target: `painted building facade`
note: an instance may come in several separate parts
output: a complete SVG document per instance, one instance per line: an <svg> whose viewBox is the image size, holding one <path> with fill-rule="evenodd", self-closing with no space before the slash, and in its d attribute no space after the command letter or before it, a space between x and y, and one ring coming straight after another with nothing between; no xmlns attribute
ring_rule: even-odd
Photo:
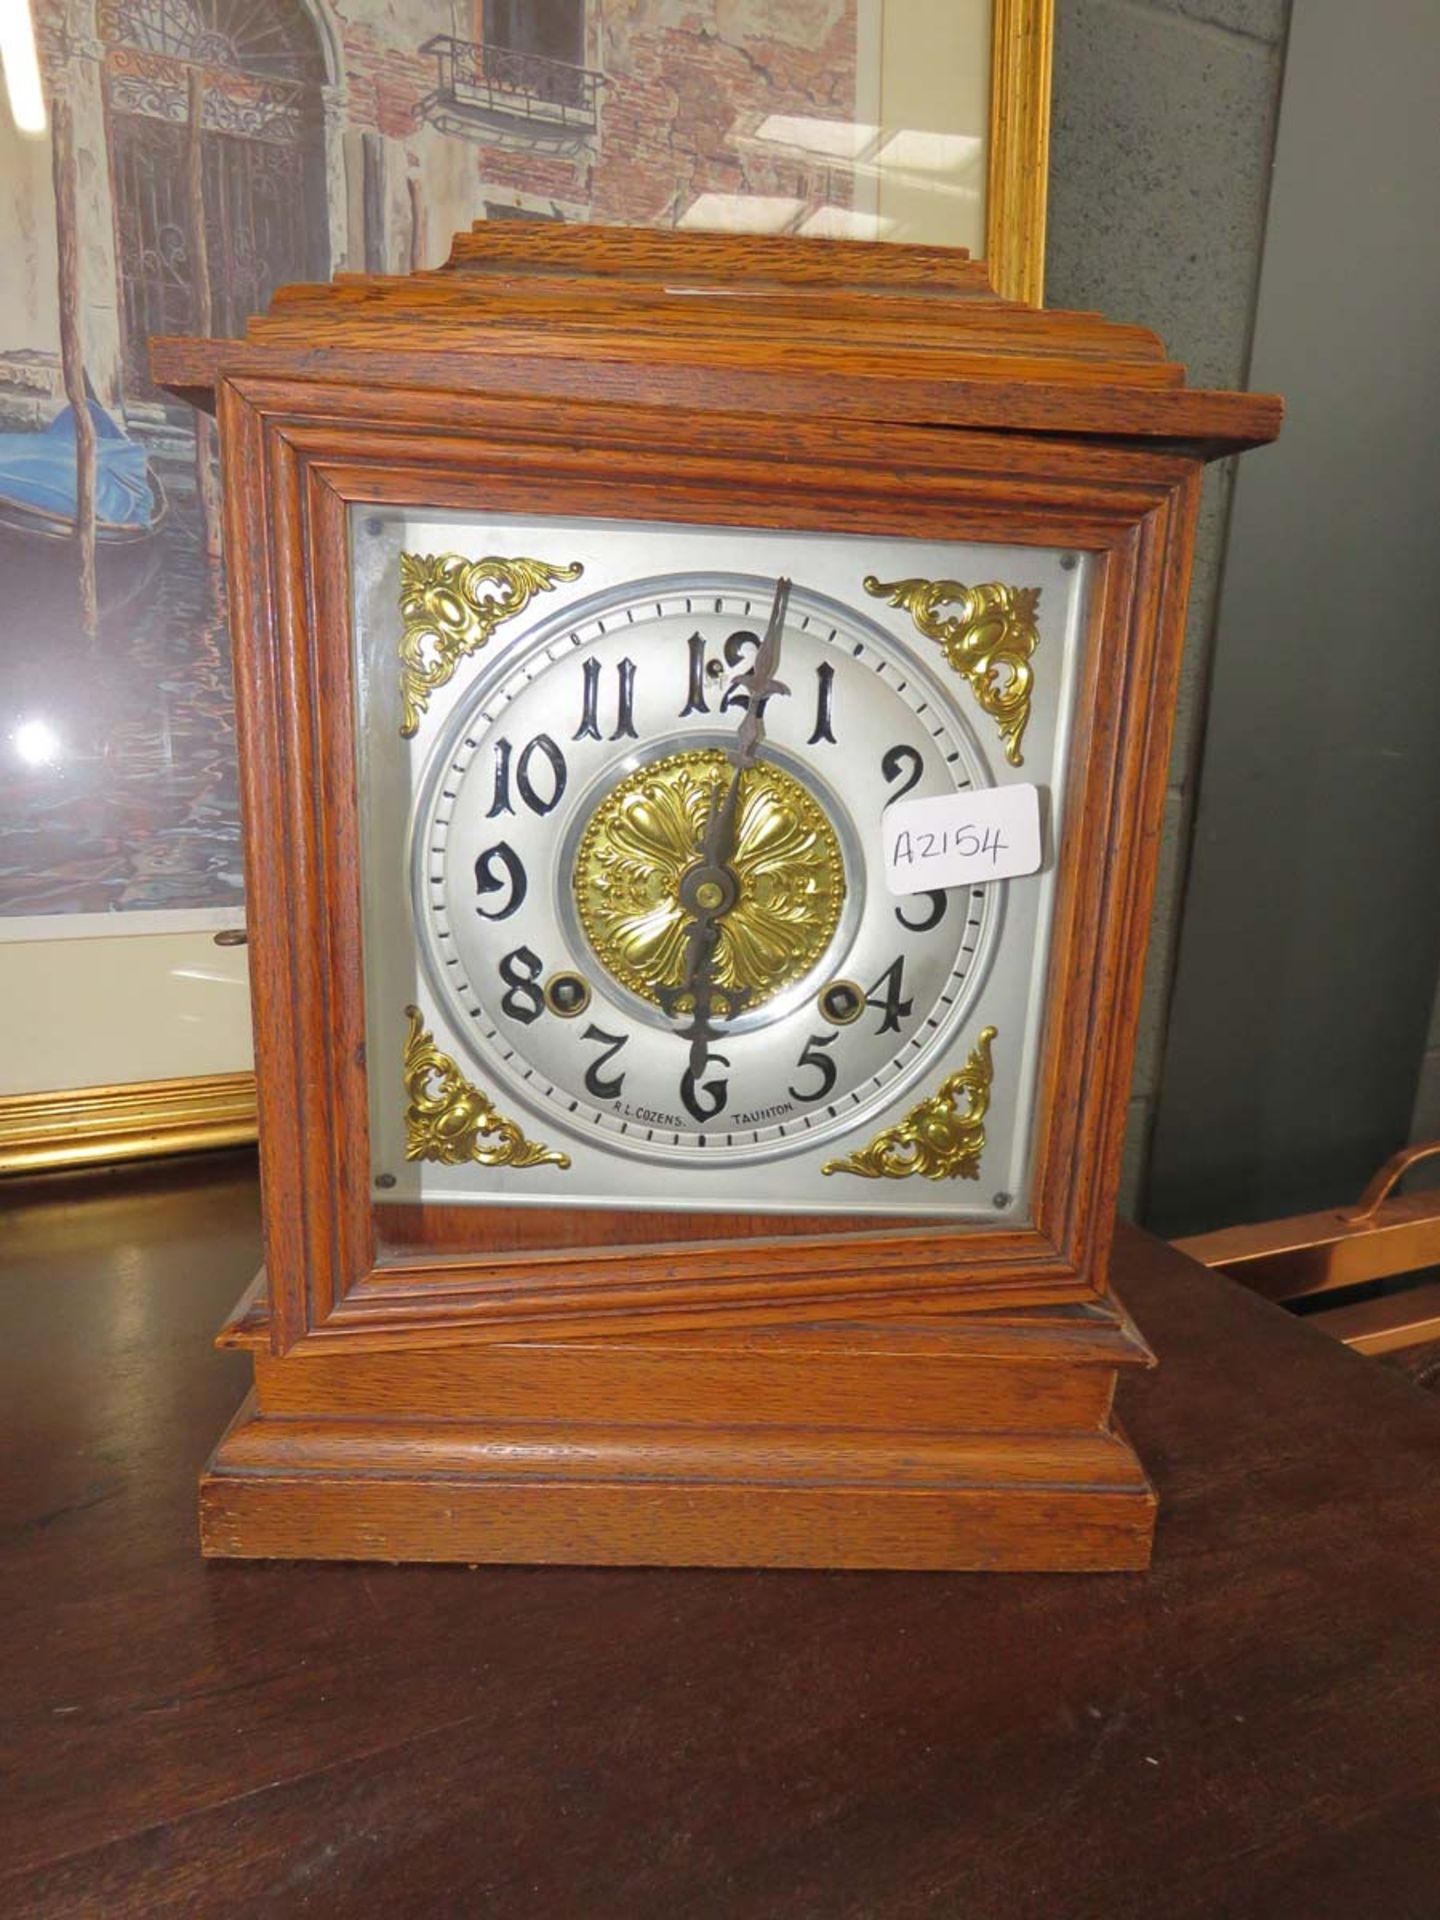
<svg viewBox="0 0 1440 1920"><path fill-rule="evenodd" d="M401 272L442 262L452 233L481 218L535 217L637 224L724 223L737 198L752 200L756 225L795 224L794 209L843 209L851 202L848 172L765 133L795 116L844 123L854 112L857 78L856 0L479 0L458 8L401 0L38 0L42 68L49 93L68 102L74 129L81 335L86 372L100 401L140 425L162 405L147 376L145 341L151 332L238 332L278 284L346 269ZM0 293L0 427L42 426L61 404L55 205L48 141L20 138L7 125L0 135L0 177L13 249ZM192 124L198 112L205 247L198 248Z"/></svg>

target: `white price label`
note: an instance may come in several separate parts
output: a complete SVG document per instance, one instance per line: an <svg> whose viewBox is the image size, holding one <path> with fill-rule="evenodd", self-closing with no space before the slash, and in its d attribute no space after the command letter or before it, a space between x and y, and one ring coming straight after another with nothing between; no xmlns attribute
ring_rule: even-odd
<svg viewBox="0 0 1440 1920"><path fill-rule="evenodd" d="M1033 783L896 801L882 814L882 828L887 886L892 894L901 895L1021 876L1038 871L1042 861L1039 794Z"/></svg>

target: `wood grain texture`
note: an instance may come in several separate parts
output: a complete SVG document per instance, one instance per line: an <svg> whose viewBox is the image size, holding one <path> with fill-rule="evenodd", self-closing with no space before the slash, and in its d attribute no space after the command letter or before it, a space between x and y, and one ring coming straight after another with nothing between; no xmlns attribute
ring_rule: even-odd
<svg viewBox="0 0 1440 1920"><path fill-rule="evenodd" d="M744 1454L729 1461L729 1479L665 1477L611 1453L593 1483L576 1472L574 1436L566 1432L536 1462L533 1486L508 1471L489 1486L468 1452L463 1472L425 1451L411 1475L373 1465L351 1471L331 1454L289 1462L269 1449L202 1483L202 1540L207 1553L222 1556L594 1566L879 1569L1072 1572L1138 1570L1149 1564L1155 1505L1154 1494L1129 1445L1120 1440L1060 1443L1032 1458L1012 1442L972 1460L948 1456L929 1481L911 1479L876 1461L880 1484L868 1485L853 1448L840 1460L777 1454L774 1482L744 1482ZM509 1458L502 1436L488 1450ZM811 1483L828 1470L829 1492Z"/></svg>
<svg viewBox="0 0 1440 1920"><path fill-rule="evenodd" d="M256 1387L201 1478L201 1537L206 1553L249 1557L750 1566L1115 1569L1146 1565L1154 1526L1154 1492L1110 1414L1117 1370L1147 1364L1151 1355L1112 1304L912 1322L764 1326L575 1341L559 1332L546 1341L317 1352L314 1340L282 1357L268 1352L248 1294L237 1317L256 1353Z"/></svg>
<svg viewBox="0 0 1440 1920"><path fill-rule="evenodd" d="M594 229L574 223L509 223L480 220L454 237L448 266L474 273L557 275L602 278L608 281L646 280L733 283L742 256L746 284L760 288L796 285L864 289L904 287L964 290L983 298L991 295L984 264L971 260L964 249L929 245L885 246L838 238L816 239L798 247L786 236L750 235L739 241L733 235L634 227L613 229L598 255Z"/></svg>
<svg viewBox="0 0 1440 1920"><path fill-rule="evenodd" d="M519 1206L487 1208L486 1241L495 1251L590 1246L608 1230L618 1243L634 1246L748 1236L775 1235L777 1221L773 1215L736 1213L683 1216L664 1210L576 1208L538 1210ZM374 1209L375 1229L383 1257L391 1260L468 1250L473 1244L475 1225L472 1208L444 1204L380 1203ZM784 1216L785 1231L807 1235L853 1231L853 1223L844 1216L794 1214ZM899 1214L872 1217L876 1227L907 1228L914 1220Z"/></svg>
<svg viewBox="0 0 1440 1920"><path fill-rule="evenodd" d="M934 426L1042 434L1063 433L1103 443L1126 440L1184 444L1196 457L1211 459L1271 441L1279 431L1283 408L1274 396L1199 392L1186 389L1036 383L1007 378L943 377L944 370L928 365L905 378L907 417ZM838 393L833 378L800 365L768 372L763 364L669 366L659 361L644 368L618 360L595 364L578 357L534 359L493 351L494 341L470 339L464 350L493 391L563 402L583 399L626 401L671 409L691 405L790 421L829 417L885 425L895 422L894 375L850 368ZM260 371L301 380L322 371L339 382L454 392L456 375L455 353L434 351L431 332L418 329L408 350L272 347L261 353L240 343L153 339L151 362L177 396L207 411L215 406L219 378Z"/></svg>
<svg viewBox="0 0 1440 1920"><path fill-rule="evenodd" d="M408 372L414 384L579 399L589 394L649 404L863 419L1185 440L1207 457L1274 437L1280 413L1274 396L1189 391L1152 332L1081 313L1051 312L994 296L982 267L949 250L774 238L482 223L458 239L448 268L401 278L347 273L326 286L282 288L242 342L160 338L151 343L155 379L201 404L211 405L219 376L266 370L377 387Z"/></svg>
<svg viewBox="0 0 1440 1920"><path fill-rule="evenodd" d="M1106 486L1068 481L1065 447L1037 450L1046 465L1027 470L1024 522L1015 498L1015 452L1002 442L966 446L925 434L902 501L892 485L897 434L881 449L846 428L812 422L801 445L786 446L784 518L792 525L830 525L847 516L873 530L975 532L980 515L1054 544L1113 543L1101 548L1074 777L1035 1153L1041 1199L1033 1232L956 1234L952 1226L883 1231L867 1221L819 1236L780 1231L737 1239L720 1274L713 1246L659 1245L647 1259L615 1216L597 1226L594 1252L487 1244L468 1292L453 1260L427 1266L417 1248L390 1265L374 1264L375 1226L363 1195L367 1099L362 1054L358 863L334 854L318 900L255 937L287 943L293 953L283 1017L310 1036L266 1063L304 1140L274 1131L262 1151L284 1155L273 1184L293 1183L296 1153L330 1161L314 1187L355 1253L337 1264L336 1241L307 1256L303 1274L316 1302L310 1324L340 1331L405 1318L412 1330L479 1317L496 1329L588 1313L596 1325L652 1323L668 1313L751 1316L771 1312L769 1286L783 1276L793 1312L908 1311L942 1298L973 1307L1007 1286L1033 1301L1079 1297L1101 1284L1091 1239L1108 1210L1093 1199L1071 1206L1092 1176L1088 1144L1124 1082L1109 1010L1123 983L1114 917L1127 912L1127 849L1136 844L1135 771L1144 755L1152 794L1164 762L1141 689L1166 684L1180 629L1172 611L1163 621L1156 568L1189 537L1192 464L1138 454ZM301 665L257 647L251 661L276 682L262 704L285 713L286 738L255 743L260 764L286 768L257 801L256 841L269 849L352 848L357 843L349 724L354 702L343 593L344 501L375 494L363 463L384 461L386 495L523 510L603 510L613 499L614 422L568 412L564 442L511 402L502 438L484 431L484 409L438 461L439 404L417 394L382 445L358 419L368 401L238 381L234 389L259 416L273 418L283 470L309 462L311 550L292 571L314 583L314 628L294 627ZM703 519L775 518L776 499L763 466L738 432L733 453L708 417L675 424L657 506ZM300 1282L292 1261L270 1248L271 1287L294 1294ZM305 770L321 729L328 729L336 778Z"/></svg>
<svg viewBox="0 0 1440 1920"><path fill-rule="evenodd" d="M195 1920L552 1915L598 1920L1095 1920L1431 1920L1440 1847L1440 1483L1440 1404L1255 1297L1127 1229L1116 1240L1116 1278L1154 1338L1162 1366L1121 1383L1122 1414L1164 1497L1155 1560L1144 1576L762 1573L202 1563L194 1549L194 1474L249 1375L245 1356L210 1352L210 1332L253 1270L261 1238L252 1158L238 1154L12 1186L0 1299L0 1386L8 1437L0 1472L0 1677L8 1770L0 1817L0 1911L16 1919Z"/></svg>

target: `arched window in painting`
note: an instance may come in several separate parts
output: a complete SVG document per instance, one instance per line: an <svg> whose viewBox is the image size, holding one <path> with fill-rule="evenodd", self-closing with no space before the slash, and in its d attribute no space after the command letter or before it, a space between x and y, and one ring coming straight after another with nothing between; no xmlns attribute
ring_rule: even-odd
<svg viewBox="0 0 1440 1920"><path fill-rule="evenodd" d="M146 342L153 333L238 334L281 283L325 277L329 269L320 89L326 77L319 34L301 0L101 0L98 16L105 57L107 133L114 195L121 286L127 398L157 397L149 379ZM202 219L204 255L195 240Z"/></svg>
<svg viewBox="0 0 1440 1920"><path fill-rule="evenodd" d="M586 0L473 0L471 15L473 40L438 34L424 41L418 50L437 59L437 85L419 102L419 114L448 134L574 154L583 150L597 130L598 92L604 76L586 68Z"/></svg>
<svg viewBox="0 0 1440 1920"><path fill-rule="evenodd" d="M585 66L584 0L482 0L483 41L521 54L565 63L577 68Z"/></svg>
<svg viewBox="0 0 1440 1920"><path fill-rule="evenodd" d="M584 0L482 0L483 41L488 65L496 80L533 95L542 101L567 108L582 107L586 96Z"/></svg>

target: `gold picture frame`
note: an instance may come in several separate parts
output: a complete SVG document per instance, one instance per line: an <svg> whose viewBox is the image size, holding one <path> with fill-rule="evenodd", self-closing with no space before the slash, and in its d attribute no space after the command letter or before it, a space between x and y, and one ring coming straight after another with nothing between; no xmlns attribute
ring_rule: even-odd
<svg viewBox="0 0 1440 1920"><path fill-rule="evenodd" d="M178 1153L186 1153L247 1144L256 1138L256 1093L253 1073L246 1072L68 1090L54 1093L0 1097L0 1175L29 1174Z"/></svg>
<svg viewBox="0 0 1440 1920"><path fill-rule="evenodd" d="M1039 306L1043 299L1054 31L1054 0L993 0L990 131L987 172L986 253L993 288L1007 298Z"/></svg>
<svg viewBox="0 0 1440 1920"><path fill-rule="evenodd" d="M207 1011L184 1015L204 1040L192 1054L178 1044L176 1025L150 1055L169 1074L133 1079L134 1066L151 1064L143 1046L111 1044L121 1026L144 1028L171 995L175 978L203 981L214 963L213 932L196 927L180 931L178 921L149 988L125 997L126 1021L102 1004L91 1029L68 1035L67 1063L54 1078L91 1076L100 1083L0 1094L0 1174L23 1174L240 1144L256 1137L254 1076L241 1068L247 1051L238 976L227 983L213 975ZM988 19L989 74L983 247L992 286L1004 298L1039 305L1043 283L1054 0L991 0ZM57 929L0 944L0 994L10 1006L28 1006L37 1047L54 1031L53 1008L79 1006L72 990L48 981L78 970L66 948L91 946ZM952 32L957 12L978 53L986 31L984 0L940 12L934 0L895 0L902 52L915 54L915 68L933 66L937 32ZM331 249L348 234L349 250L337 263L368 266L369 236L360 232L354 205L348 225L331 210ZM71 87L56 41L46 42L46 0L38 0L44 63L58 99ZM424 242L424 217L412 181L412 252ZM984 71L967 76L978 122L984 111ZM21 1087L49 1077L47 1065L37 1073L34 1058L16 1074ZM337 50L321 49L332 87ZM202 1064L211 1071L173 1076L180 1065ZM126 943L118 933L102 943L112 949ZM46 975L37 1005L35 980Z"/></svg>

